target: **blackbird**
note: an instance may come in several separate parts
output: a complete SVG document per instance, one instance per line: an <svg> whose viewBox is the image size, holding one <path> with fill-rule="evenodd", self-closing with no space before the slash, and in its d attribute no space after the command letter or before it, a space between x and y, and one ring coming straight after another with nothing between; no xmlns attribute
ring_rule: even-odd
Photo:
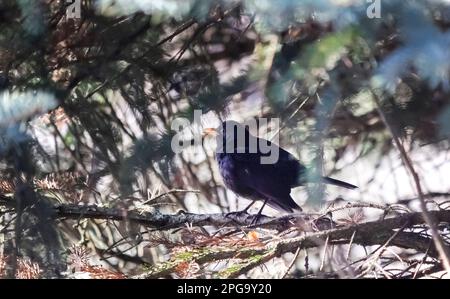
<svg viewBox="0 0 450 299"><path fill-rule="evenodd" d="M263 200L264 204L258 213L259 215L266 204L280 211L293 212L294 210L303 211L292 198L290 194L292 188L308 183L307 176L307 170L293 155L270 141L252 135L248 130L247 126L243 126L239 123L234 121L224 121L218 130L209 128L205 130L206 134L215 133L217 140L216 160L225 186L239 196L252 200L251 204L244 209L245 213L257 200ZM325 183L351 189L358 188L353 185L342 181L327 177L322 177ZM278 158L275 162L263 163L263 158L268 158L272 151L278 151Z"/></svg>

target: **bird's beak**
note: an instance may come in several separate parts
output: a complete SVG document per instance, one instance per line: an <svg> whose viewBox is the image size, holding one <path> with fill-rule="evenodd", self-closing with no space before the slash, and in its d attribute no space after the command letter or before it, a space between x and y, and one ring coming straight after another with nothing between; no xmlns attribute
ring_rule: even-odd
<svg viewBox="0 0 450 299"><path fill-rule="evenodd" d="M213 128L205 128L203 131L203 137L211 136L215 136L214 137L218 135L217 129Z"/></svg>

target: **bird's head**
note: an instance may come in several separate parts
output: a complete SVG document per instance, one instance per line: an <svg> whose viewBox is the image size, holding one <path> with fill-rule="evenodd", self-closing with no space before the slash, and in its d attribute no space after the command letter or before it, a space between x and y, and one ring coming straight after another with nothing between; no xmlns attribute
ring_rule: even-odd
<svg viewBox="0 0 450 299"><path fill-rule="evenodd" d="M244 126L237 122L232 120L228 120L223 122L218 128L208 128L204 129L203 134L205 136L215 136L219 146L220 143L224 148L224 149L235 148L240 145L245 146L248 142L249 137L250 133L247 126Z"/></svg>

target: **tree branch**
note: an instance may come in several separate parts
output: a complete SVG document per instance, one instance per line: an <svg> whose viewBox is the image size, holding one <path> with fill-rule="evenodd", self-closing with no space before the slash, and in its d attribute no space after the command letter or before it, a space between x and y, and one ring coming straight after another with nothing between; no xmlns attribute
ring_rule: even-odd
<svg viewBox="0 0 450 299"><path fill-rule="evenodd" d="M407 229L417 225L426 224L422 212L405 213L389 218L349 225L341 225L330 229L330 220L320 223L324 218L313 214L299 213L277 217L261 216L257 225L252 224L254 215L242 213L228 213L200 214L181 212L174 214L163 214L157 211L150 213L103 207L92 205L83 206L72 204L60 204L52 207L54 219L104 219L116 221L128 221L140 224L161 231L185 227L187 223L192 226L243 227L250 229L256 227L266 228L281 231L291 228L296 228L307 233L302 236L273 241L259 247L249 248L245 246L225 247L205 246L194 249L188 256L184 255L182 260L175 256L169 261L154 267L149 271L134 278L141 278L160 277L172 272L180 262L191 261L201 264L226 259L237 258L242 261L231 268L217 273L221 277L235 277L273 258L288 252L321 246L327 238L330 245L347 244L351 243L366 246L383 244L393 236L399 228ZM389 245L415 250L419 252L427 252L430 257L439 258L439 253L430 238L411 231L401 231L390 241ZM436 223L450 223L450 210L428 211L429 215L435 219ZM15 208L14 201L3 197L0 201L0 205ZM447 250L448 244L444 244Z"/></svg>
<svg viewBox="0 0 450 299"><path fill-rule="evenodd" d="M254 215L236 212L237 213L221 213L203 214L189 213L181 211L175 214L163 214L157 211L149 213L148 212L128 211L124 209L101 207L94 205L58 204L53 206L54 219L106 219L118 221L128 221L154 228L160 231L183 227L187 224L194 226L243 227L251 228L258 227L280 230L284 230L288 227L297 226L310 223L320 219L324 220L319 228L322 230L327 227L330 227L329 221L323 218L319 218L316 214L298 213L291 214L278 217L270 217L265 215L261 215L257 225L253 225ZM365 234L371 234L375 231L382 231L399 229L407 222L409 227L426 223L421 212L399 214L394 217L352 225L347 227ZM450 210L436 210L428 212L430 216L434 218L437 223L441 222L450 223ZM0 197L0 205L6 206L15 209L14 201L4 197Z"/></svg>
<svg viewBox="0 0 450 299"><path fill-rule="evenodd" d="M396 232L391 229L402 227L406 225L423 224L421 213L414 213L409 215L401 215L397 217L383 220L358 224L347 227L333 229L312 233L308 233L302 236L269 243L265 246L252 248L247 246L239 247L219 247L209 246L195 249L191 251L176 255L169 261L155 266L145 273L132 277L139 279L154 278L161 277L174 272L179 264L185 262L195 262L200 264L234 258L240 259L240 262L224 270L218 272L217 276L224 278L234 278L264 263L273 258L289 252L293 252L299 249L305 249L317 247L323 244L325 239L328 238L329 245L348 244L352 238L353 243L365 246L384 244L389 240L389 245L403 248L414 249L421 252L425 252L429 248L431 239L409 232L402 232L398 233L393 237ZM450 211L437 211L434 216L438 219L445 219L445 223L450 221ZM439 255L433 246L429 251L429 255L438 259ZM354 237L351 236L356 232Z"/></svg>

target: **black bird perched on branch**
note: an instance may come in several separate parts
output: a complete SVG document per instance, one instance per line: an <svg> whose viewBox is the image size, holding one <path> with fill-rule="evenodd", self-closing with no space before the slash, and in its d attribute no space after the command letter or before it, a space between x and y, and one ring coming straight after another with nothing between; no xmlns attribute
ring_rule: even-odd
<svg viewBox="0 0 450 299"><path fill-rule="evenodd" d="M270 141L254 136L248 131L248 127L233 121L224 121L219 129L205 129L206 134L216 133L218 143L216 157L221 175L226 186L239 196L249 199L253 202L242 211L247 211L256 200L263 200L264 203L258 214L259 215L266 204L278 210L291 212L295 210L302 211L292 198L290 194L292 188L303 185L307 182L307 169L291 154ZM325 183L351 189L358 188L353 185L342 181L327 177L322 177Z"/></svg>

